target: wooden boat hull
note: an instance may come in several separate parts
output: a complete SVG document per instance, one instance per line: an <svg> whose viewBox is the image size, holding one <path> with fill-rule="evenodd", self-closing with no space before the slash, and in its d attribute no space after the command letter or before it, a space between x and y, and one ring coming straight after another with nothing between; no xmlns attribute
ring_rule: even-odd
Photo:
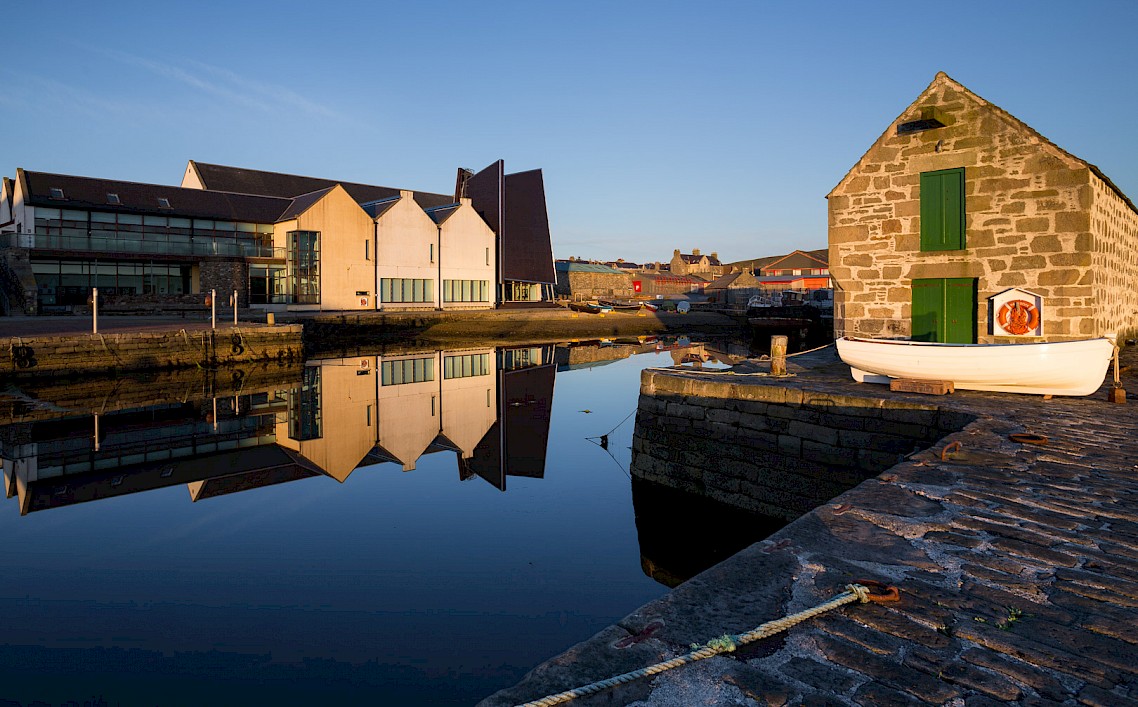
<svg viewBox="0 0 1138 707"><path fill-rule="evenodd" d="M1102 384L1114 350L1113 341L1105 338L1064 342L1013 344L951 344L843 337L836 342L840 358L851 367L851 374L857 382L888 383L891 378L904 378L952 381L957 389L1051 395L1084 396L1095 392Z"/></svg>
<svg viewBox="0 0 1138 707"><path fill-rule="evenodd" d="M579 303L573 302L568 305L569 309L579 312L594 314L600 313L602 310L600 306L586 303Z"/></svg>

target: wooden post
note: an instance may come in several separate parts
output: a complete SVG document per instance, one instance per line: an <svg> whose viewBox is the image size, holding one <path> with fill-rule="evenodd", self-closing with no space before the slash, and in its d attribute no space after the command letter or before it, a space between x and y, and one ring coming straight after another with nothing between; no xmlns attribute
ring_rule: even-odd
<svg viewBox="0 0 1138 707"><path fill-rule="evenodd" d="M211 329L216 329L216 289L211 289L210 303L211 307Z"/></svg>
<svg viewBox="0 0 1138 707"><path fill-rule="evenodd" d="M232 303L234 308L233 319L234 328L238 326L238 291L233 291L233 296Z"/></svg>
<svg viewBox="0 0 1138 707"><path fill-rule="evenodd" d="M98 288L96 287L92 289L92 312L93 318L92 322L93 330L93 335L98 333L97 321L98 313Z"/></svg>
<svg viewBox="0 0 1138 707"><path fill-rule="evenodd" d="M771 337L771 365L770 374L773 376L782 376L786 375L786 357L788 341L788 337L784 335L775 335Z"/></svg>
<svg viewBox="0 0 1138 707"><path fill-rule="evenodd" d="M1119 347L1115 346L1113 354L1113 363L1114 379L1113 386L1108 395L1108 399L1113 403L1123 404L1126 400L1126 392L1122 387L1120 378L1119 355Z"/></svg>

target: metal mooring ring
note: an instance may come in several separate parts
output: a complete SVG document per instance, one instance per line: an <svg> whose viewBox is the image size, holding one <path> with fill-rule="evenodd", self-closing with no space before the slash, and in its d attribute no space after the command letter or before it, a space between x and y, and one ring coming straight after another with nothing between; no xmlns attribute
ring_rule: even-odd
<svg viewBox="0 0 1138 707"><path fill-rule="evenodd" d="M1046 436L1032 433L1014 433L1008 435L1008 439L1014 442L1026 444L1043 445L1047 444L1049 440Z"/></svg>
<svg viewBox="0 0 1138 707"><path fill-rule="evenodd" d="M899 601L899 591L897 587L874 580L859 579L852 582L865 587L870 591L867 597L870 602L875 603L882 603Z"/></svg>

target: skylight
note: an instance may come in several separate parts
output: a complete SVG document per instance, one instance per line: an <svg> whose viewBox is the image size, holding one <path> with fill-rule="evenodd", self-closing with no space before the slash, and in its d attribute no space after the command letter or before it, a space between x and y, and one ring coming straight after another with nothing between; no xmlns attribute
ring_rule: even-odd
<svg viewBox="0 0 1138 707"><path fill-rule="evenodd" d="M107 202L110 204L117 205L121 204L121 202L118 193L107 193Z"/></svg>
<svg viewBox="0 0 1138 707"><path fill-rule="evenodd" d="M50 198L55 199L65 199L63 188L53 187L50 190Z"/></svg>
<svg viewBox="0 0 1138 707"><path fill-rule="evenodd" d="M164 197L159 197L157 200L159 208L171 208L171 205L169 199Z"/></svg>

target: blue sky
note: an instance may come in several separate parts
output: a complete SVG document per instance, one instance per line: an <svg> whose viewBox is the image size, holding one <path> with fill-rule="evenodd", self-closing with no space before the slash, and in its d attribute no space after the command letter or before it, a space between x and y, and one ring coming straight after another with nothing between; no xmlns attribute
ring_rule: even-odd
<svg viewBox="0 0 1138 707"><path fill-rule="evenodd" d="M1138 198L1138 39L1138 2L1129 1L904 3L892 2L371 2L19 3L5 9L5 52L0 64L0 110L5 126L0 172L12 176L17 168L176 185L188 159L429 191L450 192L458 165L478 169L502 157L509 171L543 168L556 256L667 260L675 248L698 248L734 260L826 245L826 193L940 69L1024 121L1067 150L1099 167L1131 198Z"/></svg>

